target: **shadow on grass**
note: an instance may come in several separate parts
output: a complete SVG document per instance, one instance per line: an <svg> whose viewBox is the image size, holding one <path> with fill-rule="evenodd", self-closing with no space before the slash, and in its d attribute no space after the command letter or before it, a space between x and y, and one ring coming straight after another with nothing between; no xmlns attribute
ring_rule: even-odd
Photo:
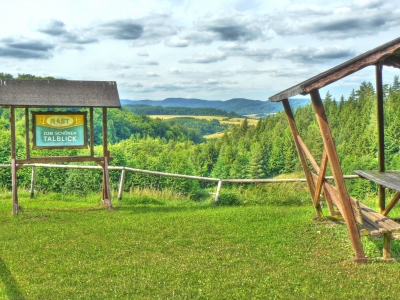
<svg viewBox="0 0 400 300"><path fill-rule="evenodd" d="M0 258L0 277L5 287L5 293L8 299L13 299L17 300L18 299L20 300L25 298L21 292L15 279L12 275L10 271L7 267L4 261Z"/></svg>

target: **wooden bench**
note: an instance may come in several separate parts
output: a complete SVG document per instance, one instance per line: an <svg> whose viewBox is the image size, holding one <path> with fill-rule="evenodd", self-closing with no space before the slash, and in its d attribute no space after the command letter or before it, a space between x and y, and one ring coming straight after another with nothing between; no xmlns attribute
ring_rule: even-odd
<svg viewBox="0 0 400 300"><path fill-rule="evenodd" d="M360 234L365 235L363 229L365 229L370 235L374 236L378 236L383 235L383 259L387 260L391 259L391 250L392 232L400 232L400 224L375 211L359 201L352 197L350 199L355 219L360 229ZM327 199L328 202L332 202L338 209L342 216L344 215L336 188L332 185L326 182L324 184L325 188L329 191L330 199Z"/></svg>
<svg viewBox="0 0 400 300"><path fill-rule="evenodd" d="M383 252L383 258L390 259L390 253L392 237L392 232L400 232L400 224L388 218L387 215L390 211L393 208L400 198L400 171L390 171L380 172L376 170L356 170L355 173L361 177L369 180L397 192L393 199L382 213L378 213L365 205L359 202L360 210L363 222L362 226L372 235L378 235L382 234L384 239Z"/></svg>

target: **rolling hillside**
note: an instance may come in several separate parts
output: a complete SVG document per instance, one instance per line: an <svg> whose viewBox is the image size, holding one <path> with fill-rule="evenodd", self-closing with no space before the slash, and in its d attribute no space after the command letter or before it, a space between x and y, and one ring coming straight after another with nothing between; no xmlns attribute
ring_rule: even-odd
<svg viewBox="0 0 400 300"><path fill-rule="evenodd" d="M237 98L224 101L215 100L211 101L199 99L175 98L167 98L161 101L151 100L137 100L137 101L125 99L121 99L122 105L144 105L168 107L191 107L212 108L221 109L227 112L234 112L240 115L248 115L252 114L265 115L278 112L283 110L283 107L281 103L276 103L268 101L253 100L241 98ZM306 105L311 101L309 99L291 99L291 104L294 110L295 108Z"/></svg>

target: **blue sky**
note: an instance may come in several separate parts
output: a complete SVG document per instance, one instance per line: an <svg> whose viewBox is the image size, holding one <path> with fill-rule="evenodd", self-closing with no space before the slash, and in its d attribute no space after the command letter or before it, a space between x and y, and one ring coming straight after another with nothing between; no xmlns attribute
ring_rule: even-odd
<svg viewBox="0 0 400 300"><path fill-rule="evenodd" d="M217 0L124 0L100 0L94 1L56 0L48 1L2 0L0 14L0 72L12 73L15 77L20 73L59 77L71 80L109 80L117 82L121 98L135 100L144 99L161 100L168 97L182 97L212 100L226 100L240 97L266 101L270 96L364 52L400 36L400 0L321 1ZM323 96L328 90L338 99L343 94L346 98L353 88L357 88L362 81L374 81L374 68L368 68L335 83L320 92ZM387 67L384 71L384 82L390 84L399 71Z"/></svg>

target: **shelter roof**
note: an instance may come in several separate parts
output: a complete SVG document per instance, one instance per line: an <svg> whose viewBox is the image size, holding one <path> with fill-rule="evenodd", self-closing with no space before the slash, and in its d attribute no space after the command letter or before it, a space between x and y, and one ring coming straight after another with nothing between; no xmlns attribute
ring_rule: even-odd
<svg viewBox="0 0 400 300"><path fill-rule="evenodd" d="M375 65L382 61L383 65L400 68L400 37L391 41L358 56L352 59L311 78L304 81L269 98L270 101L274 102L278 102L288 98L299 94L306 95L315 89L319 89L331 83L343 78L368 66Z"/></svg>
<svg viewBox="0 0 400 300"><path fill-rule="evenodd" d="M80 81L58 80L8 80L0 79L0 105L5 106L51 107L100 107L117 108L121 107L116 81Z"/></svg>

